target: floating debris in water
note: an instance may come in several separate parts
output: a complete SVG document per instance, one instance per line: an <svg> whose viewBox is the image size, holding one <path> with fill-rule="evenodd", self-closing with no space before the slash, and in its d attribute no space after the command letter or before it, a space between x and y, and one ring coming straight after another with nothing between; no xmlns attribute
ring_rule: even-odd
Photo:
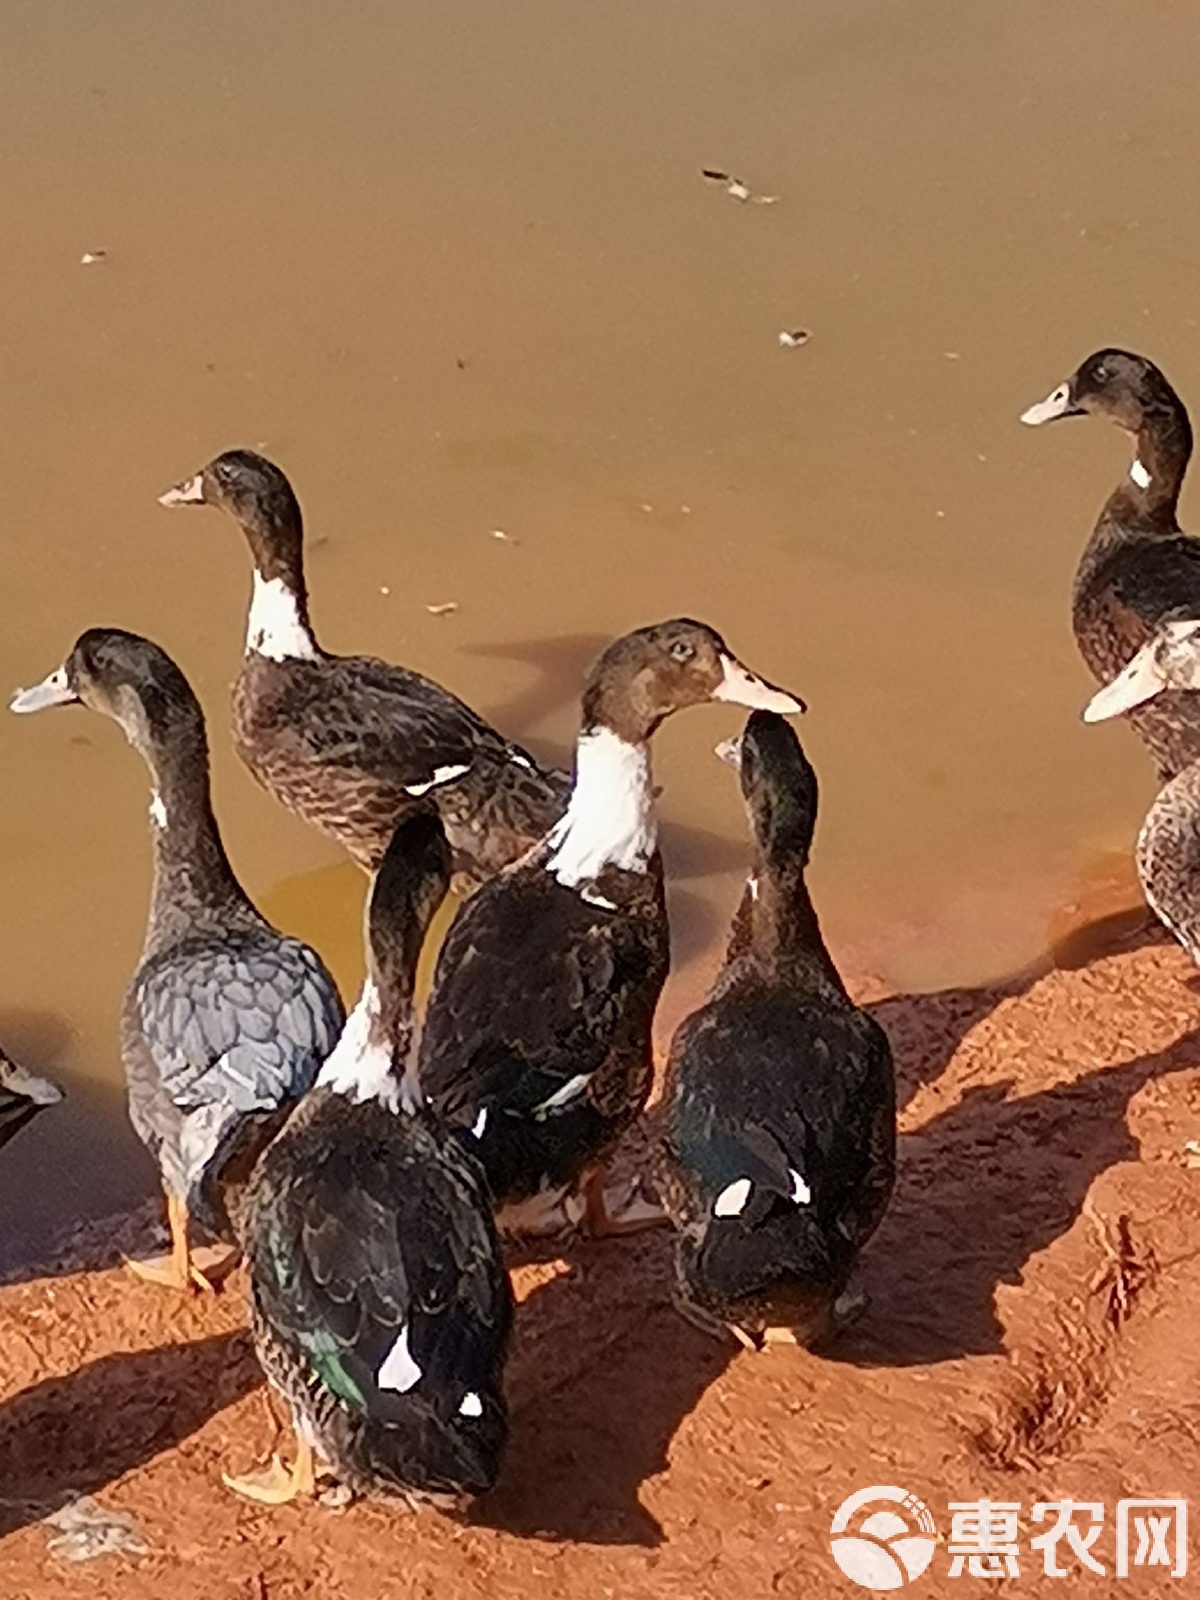
<svg viewBox="0 0 1200 1600"><path fill-rule="evenodd" d="M89 1495L79 1495L40 1519L44 1525L60 1530L48 1542L48 1550L60 1559L72 1562L88 1561L103 1555L121 1553L144 1555L149 1553L149 1549L134 1518L124 1513L105 1508Z"/></svg>
<svg viewBox="0 0 1200 1600"><path fill-rule="evenodd" d="M453 601L437 604L427 604L426 609L428 613L434 616L442 616L449 615L457 611L458 607L458 603Z"/></svg>
<svg viewBox="0 0 1200 1600"><path fill-rule="evenodd" d="M520 541L503 529L496 528L491 531L491 537L495 540L517 545Z"/></svg>
<svg viewBox="0 0 1200 1600"><path fill-rule="evenodd" d="M1184 1165L1190 1169L1200 1169L1200 1140L1190 1139L1184 1143Z"/></svg>
<svg viewBox="0 0 1200 1600"><path fill-rule="evenodd" d="M811 337L810 331L801 329L780 331L778 335L778 342L781 347L788 348L798 348L808 343Z"/></svg>
<svg viewBox="0 0 1200 1600"><path fill-rule="evenodd" d="M379 587L379 593L386 597L391 595L390 586L384 585Z"/></svg>
<svg viewBox="0 0 1200 1600"><path fill-rule="evenodd" d="M108 258L108 253L106 250L87 251L80 257L80 264L86 265L101 264L105 262Z"/></svg>
<svg viewBox="0 0 1200 1600"><path fill-rule="evenodd" d="M756 193L742 180L726 172L715 169L701 169L701 175L708 181L722 184L729 195L741 203L751 203L761 205L772 205L778 202L779 196Z"/></svg>

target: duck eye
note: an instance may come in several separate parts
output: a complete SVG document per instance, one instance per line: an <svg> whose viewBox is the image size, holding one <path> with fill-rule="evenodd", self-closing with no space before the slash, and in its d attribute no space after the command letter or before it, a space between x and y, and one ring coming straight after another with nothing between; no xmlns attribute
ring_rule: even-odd
<svg viewBox="0 0 1200 1600"><path fill-rule="evenodd" d="M671 656L678 661L685 662L692 659L695 654L694 646L685 640L680 639L671 645Z"/></svg>
<svg viewBox="0 0 1200 1600"><path fill-rule="evenodd" d="M1093 377L1096 382L1102 384L1106 382L1110 375L1108 369L1102 364L1094 370Z"/></svg>

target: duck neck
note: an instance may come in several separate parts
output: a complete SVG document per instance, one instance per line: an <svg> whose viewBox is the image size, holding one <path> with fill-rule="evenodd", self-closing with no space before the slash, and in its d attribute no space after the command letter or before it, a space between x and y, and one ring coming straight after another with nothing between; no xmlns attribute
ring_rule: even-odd
<svg viewBox="0 0 1200 1600"><path fill-rule="evenodd" d="M1177 506L1183 480L1193 448L1192 432L1186 410L1172 395L1172 403L1165 402L1147 413L1137 434L1135 453L1127 473L1110 500L1110 506L1133 512L1139 521L1169 531L1177 530Z"/></svg>
<svg viewBox="0 0 1200 1600"><path fill-rule="evenodd" d="M152 754L149 761L154 787L150 805L150 822L154 855L154 877L145 949L147 955L173 944L206 924L261 926L262 919L246 897L231 868L212 812L206 741L201 733L187 748Z"/></svg>
<svg viewBox="0 0 1200 1600"><path fill-rule="evenodd" d="M356 1103L375 1100L394 1112L404 1108L412 1111L422 1102L415 1078L415 1062L411 1062L412 1024L411 984L407 994L396 992L392 985L384 995L374 973L366 978L358 1001L348 1018L337 1044L320 1071L316 1083ZM410 1061L402 1074L397 1072L397 1062Z"/></svg>
<svg viewBox="0 0 1200 1600"><path fill-rule="evenodd" d="M847 992L826 947L805 878L805 864L801 861L774 862L760 857L735 920L733 942L765 964L819 975L843 995Z"/></svg>
<svg viewBox="0 0 1200 1600"><path fill-rule="evenodd" d="M289 488L287 495L267 506L256 506L238 518L250 546L255 565L254 584L247 629L246 652L277 661L292 659L316 659L320 654L311 625L303 563L303 524L299 505Z"/></svg>
<svg viewBox="0 0 1200 1600"><path fill-rule="evenodd" d="M586 728L577 741L574 783L566 811L549 836L549 853L545 867L562 883L570 887L596 878L607 868L631 872L645 872L658 844L648 742L627 740L601 722Z"/></svg>

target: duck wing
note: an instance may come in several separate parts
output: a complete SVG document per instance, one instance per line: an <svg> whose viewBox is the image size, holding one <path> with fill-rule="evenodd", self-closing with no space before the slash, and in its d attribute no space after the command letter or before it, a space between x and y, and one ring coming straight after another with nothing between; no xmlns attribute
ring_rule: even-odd
<svg viewBox="0 0 1200 1600"><path fill-rule="evenodd" d="M326 657L319 664L320 692L314 694L305 674L297 674L281 691L276 717L301 742L306 760L328 766L350 769L417 790L462 776L480 759L490 764L520 757L532 767L532 758L505 738L452 693L418 673L369 657Z"/></svg>
<svg viewBox="0 0 1200 1600"><path fill-rule="evenodd" d="M480 1490L490 1485L508 1421L500 1381L511 1319L511 1291L499 1255L481 1170L453 1138L424 1119L372 1106L348 1108L331 1096L294 1139L291 1128L269 1151L255 1183L250 1229L255 1307L271 1339L280 1343L337 1403L327 1419L336 1466L348 1454L355 1473L415 1488Z"/></svg>
<svg viewBox="0 0 1200 1600"><path fill-rule="evenodd" d="M618 1122L637 1109L649 1084L649 1024L670 960L660 887L637 910L619 912L591 903L538 869L508 873L483 886L461 910L444 943L420 1040L419 1077L426 1100L452 1124L479 1131L483 1161L498 1192L507 1192L516 1180L514 1167L541 1160L533 1146L590 1144L610 1120Z"/></svg>
<svg viewBox="0 0 1200 1600"><path fill-rule="evenodd" d="M61 1100L62 1094L55 1084L33 1076L0 1052L0 1146L5 1144L42 1109Z"/></svg>
<svg viewBox="0 0 1200 1600"><path fill-rule="evenodd" d="M306 1091L340 1035L345 1015L333 980L315 953L303 943L270 934L187 940L142 965L129 996L155 1080L148 1084L131 1078L131 1110L140 1134L159 1149L179 1194L193 1194L242 1120L283 1109Z"/></svg>

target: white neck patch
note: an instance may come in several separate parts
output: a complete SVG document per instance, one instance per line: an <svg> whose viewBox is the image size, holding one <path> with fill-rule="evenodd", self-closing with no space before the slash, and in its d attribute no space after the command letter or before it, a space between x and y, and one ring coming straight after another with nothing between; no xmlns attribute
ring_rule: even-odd
<svg viewBox="0 0 1200 1600"><path fill-rule="evenodd" d="M312 634L301 618L295 595L281 577L265 581L255 570L245 649L276 661L291 659L315 659L318 653Z"/></svg>
<svg viewBox="0 0 1200 1600"><path fill-rule="evenodd" d="M374 1042L369 1037L372 1024L380 1014L380 998L374 983L368 976L364 984L359 1000L347 1020L340 1038L318 1074L315 1084L348 1096L357 1104L374 1098L393 1112L400 1109L400 1085L393 1071L391 1047L386 1043Z"/></svg>
<svg viewBox="0 0 1200 1600"><path fill-rule="evenodd" d="M1129 475L1133 482L1144 490L1149 487L1152 481L1150 473L1138 457L1134 457L1129 470Z"/></svg>
<svg viewBox="0 0 1200 1600"><path fill-rule="evenodd" d="M658 843L647 746L628 743L608 728L601 727L581 735L577 743L576 776L567 810L548 837L553 849L546 866L561 884L571 888L592 880L607 866L643 873Z"/></svg>
<svg viewBox="0 0 1200 1600"><path fill-rule="evenodd" d="M168 822L168 816L165 805L159 793L154 790L149 805L149 814L152 824L160 830L165 830Z"/></svg>

